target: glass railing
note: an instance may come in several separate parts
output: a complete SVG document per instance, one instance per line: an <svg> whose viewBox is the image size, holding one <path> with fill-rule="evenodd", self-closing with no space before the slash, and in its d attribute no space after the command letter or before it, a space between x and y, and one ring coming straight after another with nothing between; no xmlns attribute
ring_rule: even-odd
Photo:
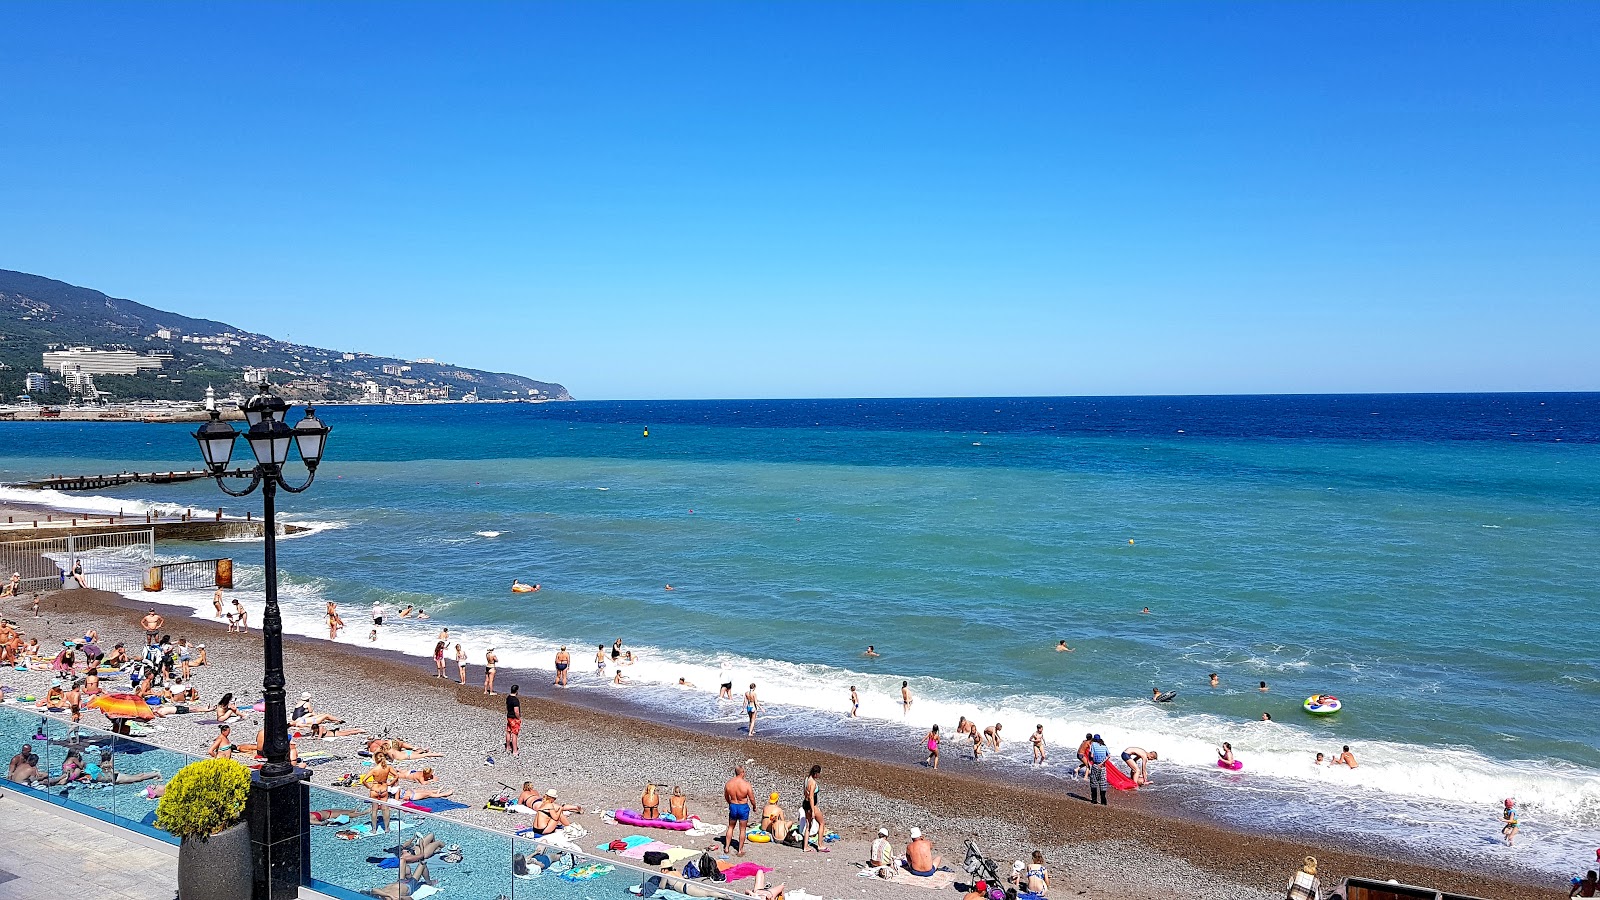
<svg viewBox="0 0 1600 900"><path fill-rule="evenodd" d="M346 900L376 896L423 898L437 893L441 900L628 900L630 888L645 884L644 897L652 895L655 870L636 861L548 844L537 838L486 829L423 810L394 809L389 830L373 829L371 805L365 794L312 784L309 788L309 809L328 822L310 826L310 887ZM153 796L183 765L200 757L160 746L150 737L128 737L46 715L24 702L0 704L0 758L9 759L27 744L37 756L43 783L8 783L6 787L173 844L177 840L154 827L157 800ZM707 881L692 882L696 895L718 898L743 897ZM585 847L600 839L587 837Z"/></svg>
<svg viewBox="0 0 1600 900"><path fill-rule="evenodd" d="M658 872L633 860L572 850L572 844L552 845L539 839L485 829L426 812L400 809L387 831L374 829L367 796L313 785L310 791L311 811L334 814L333 824L312 826L311 887L342 897L382 895L393 897L404 871L406 896L433 896L424 885L440 892L441 900L524 900L628 900L630 888L648 883ZM749 899L707 881L693 882L698 896ZM416 858L425 856L426 873L415 863ZM643 896L651 896L654 887L647 886Z"/></svg>
<svg viewBox="0 0 1600 900"><path fill-rule="evenodd" d="M27 744L38 757L39 780L28 783L7 782L7 787L174 844L176 839L154 827L157 799L153 797L175 772L195 757L141 740L82 725L75 725L33 710L32 704L13 702L0 706L0 758L9 760Z"/></svg>

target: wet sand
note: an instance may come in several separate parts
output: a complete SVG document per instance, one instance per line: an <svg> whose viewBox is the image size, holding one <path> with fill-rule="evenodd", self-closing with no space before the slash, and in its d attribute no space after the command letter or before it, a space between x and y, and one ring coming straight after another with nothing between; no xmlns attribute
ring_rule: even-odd
<svg viewBox="0 0 1600 900"><path fill-rule="evenodd" d="M291 702L303 689L314 692L319 710L333 712L372 732L388 727L409 741L444 751L449 758L434 761L443 783L474 807L450 816L505 832L528 820L478 808L502 783L560 788L564 801L586 804L587 845L635 831L608 825L594 812L600 808L635 807L645 778L686 788L693 811L710 821L721 817L720 788L734 764L748 759L758 798L775 789L792 811L807 768L820 763L827 822L842 838L830 855L803 854L792 848L752 844L750 858L776 868L775 878L824 896L947 896L951 894L854 877L880 824L900 847L914 824L930 834L948 864L959 870L961 840L973 835L986 854L1004 864L1040 848L1051 866L1055 897L1080 896L1121 900L1178 896L1244 898L1278 898L1304 855L1318 856L1325 885L1347 875L1392 879L1497 900L1566 896L1542 877L1449 871L1421 861L1387 857L1380 848L1319 844L1226 830L1136 794L1117 794L1109 808L1089 805L1079 784L1016 783L865 758L846 745L822 750L638 719L636 709L585 693L583 706L565 701L546 672L499 671L497 688L521 684L525 722L521 759L501 759L504 702L481 694L482 667L473 665L468 688L434 678L431 660L290 635L285 638ZM72 590L47 595L35 620L20 602L5 600L4 613L42 641L74 636L87 626L98 627L104 643L141 643L136 618L152 604L104 592ZM229 635L223 622L188 618L188 610L169 607L167 632L207 643L214 661L196 677L204 702L230 690L242 697L259 697L261 634ZM215 732L170 716L154 739L179 749L200 751ZM320 745L352 757L358 745L350 738ZM313 782L327 785L344 763L322 766ZM242 727L253 733L259 714Z"/></svg>

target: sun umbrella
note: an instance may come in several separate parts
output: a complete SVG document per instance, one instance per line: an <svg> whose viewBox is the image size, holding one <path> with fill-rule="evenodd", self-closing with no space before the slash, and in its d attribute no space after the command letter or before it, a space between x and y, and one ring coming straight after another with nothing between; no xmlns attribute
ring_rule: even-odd
<svg viewBox="0 0 1600 900"><path fill-rule="evenodd" d="M130 693L110 693L95 696L88 705L97 708L110 719L125 719L134 718L145 720L154 718L155 714L142 696Z"/></svg>

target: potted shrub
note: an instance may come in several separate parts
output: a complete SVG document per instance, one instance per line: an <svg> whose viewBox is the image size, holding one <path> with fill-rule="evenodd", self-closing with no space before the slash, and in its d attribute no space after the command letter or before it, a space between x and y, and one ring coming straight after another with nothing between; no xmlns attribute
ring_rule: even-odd
<svg viewBox="0 0 1600 900"><path fill-rule="evenodd" d="M238 761L221 758L200 760L186 765L170 780L158 806L155 826L179 838L178 895L181 900L232 900L249 894L252 877L250 834L243 817L251 783L250 771Z"/></svg>

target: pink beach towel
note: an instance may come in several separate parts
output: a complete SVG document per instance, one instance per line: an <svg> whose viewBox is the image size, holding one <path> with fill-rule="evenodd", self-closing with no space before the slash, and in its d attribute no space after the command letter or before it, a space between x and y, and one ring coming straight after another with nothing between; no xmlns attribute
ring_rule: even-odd
<svg viewBox="0 0 1600 900"><path fill-rule="evenodd" d="M653 840L647 843L640 844L619 852L622 857L642 860L646 852L651 851L667 852L678 848L672 845Z"/></svg>
<svg viewBox="0 0 1600 900"><path fill-rule="evenodd" d="M725 877L729 882L755 876L758 872L772 872L772 868L759 865L752 862L743 862L722 870Z"/></svg>

